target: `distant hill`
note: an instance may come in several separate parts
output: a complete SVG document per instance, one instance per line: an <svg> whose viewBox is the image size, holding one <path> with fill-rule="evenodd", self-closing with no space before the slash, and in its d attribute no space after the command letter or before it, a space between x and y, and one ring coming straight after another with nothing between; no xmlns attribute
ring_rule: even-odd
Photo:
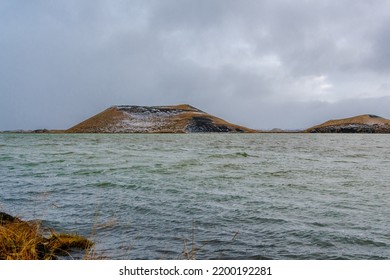
<svg viewBox="0 0 390 280"><path fill-rule="evenodd" d="M258 131L226 122L226 121L206 113L196 108L186 104L173 106L133 106L127 105L113 106L98 114L80 123L65 131L67 133L186 133L209 132L258 132Z"/></svg>
<svg viewBox="0 0 390 280"><path fill-rule="evenodd" d="M333 120L328 121L322 124L314 126L305 130L305 132L314 133L390 133L390 120L374 115L366 114L368 115L361 115L349 118Z"/></svg>

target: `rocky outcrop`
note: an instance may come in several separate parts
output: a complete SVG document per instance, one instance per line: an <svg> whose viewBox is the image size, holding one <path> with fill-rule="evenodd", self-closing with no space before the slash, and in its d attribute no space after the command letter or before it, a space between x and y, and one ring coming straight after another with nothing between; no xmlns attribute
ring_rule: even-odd
<svg viewBox="0 0 390 280"><path fill-rule="evenodd" d="M304 131L311 133L390 133L390 120L385 119L375 115L362 115L354 117L344 119L332 120L328 121L324 123L310 128Z"/></svg>
<svg viewBox="0 0 390 280"><path fill-rule="evenodd" d="M22 220L19 220L19 219L8 214L3 212L0 212L0 226L7 224L8 223L12 223L19 222Z"/></svg>
<svg viewBox="0 0 390 280"><path fill-rule="evenodd" d="M69 133L184 133L215 132L258 132L255 130L233 124L219 118L215 117L187 104L172 106L133 106L127 105L113 106L98 114L65 131Z"/></svg>

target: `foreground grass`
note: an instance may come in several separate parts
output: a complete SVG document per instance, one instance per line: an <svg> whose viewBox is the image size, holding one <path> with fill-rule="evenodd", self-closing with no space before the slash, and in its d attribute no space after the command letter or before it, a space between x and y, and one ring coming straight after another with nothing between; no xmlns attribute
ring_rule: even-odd
<svg viewBox="0 0 390 280"><path fill-rule="evenodd" d="M91 241L81 236L74 234L70 234L58 233L51 229L45 229L37 222L26 222L11 216L5 213L0 212L0 259L5 260L50 260L57 259L61 256L67 256L71 258L71 250L81 250L87 252L93 244ZM51 231L49 235L45 236L44 232L48 230Z"/></svg>

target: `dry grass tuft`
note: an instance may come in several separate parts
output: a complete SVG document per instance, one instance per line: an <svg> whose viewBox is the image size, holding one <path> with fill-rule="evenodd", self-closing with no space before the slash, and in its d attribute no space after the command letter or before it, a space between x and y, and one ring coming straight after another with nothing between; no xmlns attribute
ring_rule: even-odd
<svg viewBox="0 0 390 280"><path fill-rule="evenodd" d="M35 223L25 222L4 213L0 213L0 260L49 260L56 259L60 256L71 256L70 252L74 249L83 250L87 250L92 247L93 243L89 240L79 235L57 233L53 230L50 229L51 233L50 237L45 237L43 233L44 230L39 223ZM7 217L4 219L1 217Z"/></svg>
<svg viewBox="0 0 390 280"><path fill-rule="evenodd" d="M196 242L195 241L195 225L193 222L192 227L192 229L191 238L189 246L187 244L188 239L184 239L184 247L181 255L182 255L183 258L187 260L196 260L196 256L199 251L208 243L207 241L203 242L204 243L200 246L197 246Z"/></svg>
<svg viewBox="0 0 390 280"><path fill-rule="evenodd" d="M42 244L44 241L43 237L38 233L38 229L33 225L29 225L24 222L10 222L0 226L0 259L7 260L30 259L42 259L42 255L39 244Z"/></svg>
<svg viewBox="0 0 390 280"><path fill-rule="evenodd" d="M52 255L68 255L70 250L75 249L88 250L93 244L91 241L83 237L76 234L58 234L53 232L53 234L49 239L48 237L46 247L48 248Z"/></svg>

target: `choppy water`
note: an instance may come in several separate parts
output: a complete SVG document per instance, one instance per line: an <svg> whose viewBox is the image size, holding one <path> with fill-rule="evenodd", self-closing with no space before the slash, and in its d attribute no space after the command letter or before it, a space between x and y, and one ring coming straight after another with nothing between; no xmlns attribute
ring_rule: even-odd
<svg viewBox="0 0 390 280"><path fill-rule="evenodd" d="M191 248L193 241L198 248L196 259L390 259L390 135L243 134L137 135L49 135L17 134L12 135L0 135L0 210L27 219L38 219L59 231L76 232L96 240L98 253L111 259L180 259L182 250Z"/></svg>

